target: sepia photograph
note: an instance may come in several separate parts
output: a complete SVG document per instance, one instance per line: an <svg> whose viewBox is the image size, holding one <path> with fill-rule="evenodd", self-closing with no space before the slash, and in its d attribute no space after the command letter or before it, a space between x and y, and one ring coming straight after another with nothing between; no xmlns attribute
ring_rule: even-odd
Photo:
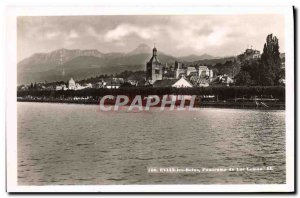
<svg viewBox="0 0 300 198"><path fill-rule="evenodd" d="M9 189L19 192L38 191L143 192L176 192L179 184L192 188L181 191L204 192L293 192L294 136L294 88L293 7L261 8L212 8L196 8L183 12L175 8L155 11L145 7L139 11L108 11L101 8L96 12L86 9L85 14L67 9L66 13L47 11L42 15L38 12L23 12L21 7L10 12L12 57L7 66L9 72L15 76L7 79L8 105L7 151L8 159L7 171ZM130 188L137 185L137 190Z"/></svg>

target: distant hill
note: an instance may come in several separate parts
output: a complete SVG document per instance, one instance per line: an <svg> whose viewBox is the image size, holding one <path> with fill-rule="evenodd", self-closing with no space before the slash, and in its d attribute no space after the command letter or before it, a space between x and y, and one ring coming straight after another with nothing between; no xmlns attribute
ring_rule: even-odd
<svg viewBox="0 0 300 198"><path fill-rule="evenodd" d="M180 60L187 62L192 62L200 60L216 59L219 57L215 57L208 54L203 54L201 55L191 55L187 56L179 57L179 61Z"/></svg>
<svg viewBox="0 0 300 198"><path fill-rule="evenodd" d="M56 66L60 64L61 61L66 62L73 59L74 58L80 56L88 56L99 57L99 58L104 56L105 55L97 50L81 50L77 49L73 50L63 49L59 49L48 53L37 53L23 60L18 63L18 69L23 72L29 71L32 72L46 71L50 69L52 69Z"/></svg>
<svg viewBox="0 0 300 198"><path fill-rule="evenodd" d="M37 53L23 60L18 63L18 84L28 84L32 82L48 82L65 80L65 81L72 77L76 80L79 80L102 74L115 74L126 70L130 71L145 70L145 65L152 55L152 49L148 46L144 44L140 44L138 47L127 53L120 53L116 52L110 53L102 53L95 49L89 50L84 50L76 49L72 50L66 49L60 49L47 53ZM177 58L163 53L158 50L158 58L163 63L173 64L177 60L185 62L189 62L205 64L214 64L220 61L222 62L228 59L212 59L212 56L205 54L199 56L193 55Z"/></svg>
<svg viewBox="0 0 300 198"><path fill-rule="evenodd" d="M194 64L207 65L211 65L213 66L217 64L218 63L224 64L225 62L230 61L234 61L235 58L237 58L233 56L231 57L218 58L212 59L205 59L192 62Z"/></svg>
<svg viewBox="0 0 300 198"><path fill-rule="evenodd" d="M148 45L144 44L140 44L139 46L127 54L129 55L144 54L148 54L152 52L152 50Z"/></svg>

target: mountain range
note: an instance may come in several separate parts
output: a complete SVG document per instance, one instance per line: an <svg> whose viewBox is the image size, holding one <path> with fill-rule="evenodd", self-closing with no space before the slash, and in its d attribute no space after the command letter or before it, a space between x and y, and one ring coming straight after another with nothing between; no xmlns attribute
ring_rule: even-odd
<svg viewBox="0 0 300 198"><path fill-rule="evenodd" d="M47 53L37 53L19 62L17 67L18 75L18 84L26 84L34 82L39 82L65 81L72 77L76 80L79 80L102 74L112 74L119 73L126 70L134 71L139 70L145 70L145 65L152 55L152 48L145 44L140 44L138 47L127 53L119 53L115 52L111 53L102 53L95 49L85 50L76 49L72 50L68 49L60 49ZM158 51L158 58L163 63L170 63L174 64L175 60L182 62L192 62L204 60L210 60L210 62L216 62L212 60L219 60L219 58L207 54L199 55L192 55L179 57L175 57Z"/></svg>

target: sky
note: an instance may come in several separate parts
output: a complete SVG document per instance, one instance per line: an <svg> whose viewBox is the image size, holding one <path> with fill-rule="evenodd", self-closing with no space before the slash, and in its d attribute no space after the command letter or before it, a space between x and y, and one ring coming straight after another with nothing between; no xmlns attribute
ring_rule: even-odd
<svg viewBox="0 0 300 198"><path fill-rule="evenodd" d="M159 51L175 56L179 56L208 54L220 57L235 55L242 53L246 48L251 46L255 49L262 51L267 35L271 33L279 39L280 51L284 53L284 16L280 15L257 15L193 15L189 16L185 15L170 15L114 16L115 15L105 16L34 16L18 17L17 24L18 61L28 57L35 53L46 53L60 48L73 49L96 49L103 53L116 52L128 52L133 50L140 44L144 43L151 47L155 44L159 55Z"/></svg>

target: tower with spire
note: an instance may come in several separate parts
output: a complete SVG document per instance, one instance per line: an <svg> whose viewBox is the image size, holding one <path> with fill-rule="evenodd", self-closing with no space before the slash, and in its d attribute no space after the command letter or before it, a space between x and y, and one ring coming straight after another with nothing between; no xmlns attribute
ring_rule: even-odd
<svg viewBox="0 0 300 198"><path fill-rule="evenodd" d="M162 80L163 78L163 72L162 65L158 59L157 56L157 50L154 43L153 53L151 59L147 62L146 67L146 81L151 83L152 84L157 80Z"/></svg>

